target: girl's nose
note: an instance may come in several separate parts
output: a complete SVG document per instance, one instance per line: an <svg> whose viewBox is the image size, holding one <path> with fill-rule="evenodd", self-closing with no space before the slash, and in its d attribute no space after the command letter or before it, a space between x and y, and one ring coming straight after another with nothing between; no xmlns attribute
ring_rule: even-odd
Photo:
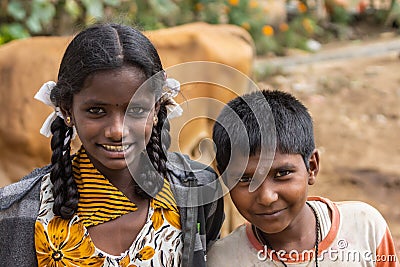
<svg viewBox="0 0 400 267"><path fill-rule="evenodd" d="M111 116L108 125L105 129L105 137L106 137L114 141L122 141L123 138L127 136L129 132L127 127L124 127L124 114L120 115Z"/></svg>

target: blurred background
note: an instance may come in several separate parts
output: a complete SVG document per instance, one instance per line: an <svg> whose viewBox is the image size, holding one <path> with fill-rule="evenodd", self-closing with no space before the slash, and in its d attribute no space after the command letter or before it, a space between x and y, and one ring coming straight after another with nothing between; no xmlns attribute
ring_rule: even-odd
<svg viewBox="0 0 400 267"><path fill-rule="evenodd" d="M400 129L400 2L395 0L317 0L313 1L249 0L147 0L0 0L0 152L0 186L16 181L29 171L50 161L48 140L39 135L38 130L50 111L33 100L33 96L42 83L50 79L55 80L61 55L72 35L87 25L102 21L110 21L131 24L146 32L159 51L165 67L195 60L205 60L222 63L233 67L249 77L264 89L278 89L291 92L307 105L314 118L317 146L321 153L321 171L318 182L311 189L310 193L325 196L335 200L362 200L376 207L386 217L400 252L400 145L399 137ZM213 120L204 120L174 133L178 142L172 149L178 149L194 158L208 163L210 159L198 147L202 140L210 137ZM247 90L246 86L234 91L220 91L206 84L184 89L178 103L201 96L216 98L224 103ZM226 220L223 230L224 236L244 221L235 210L226 195Z"/></svg>
<svg viewBox="0 0 400 267"><path fill-rule="evenodd" d="M398 29L400 22L400 7L398 1L394 0L291 0L217 0L213 1L203 0L95 0L0 0L0 45L12 40L34 36L71 35L82 28L97 21L112 20L136 25L144 30L152 30L176 26L197 21L201 21L213 24L231 24L240 26L250 33L255 42L258 54L270 54L285 55L285 48L297 48L314 51L319 48L318 42L326 43L333 40L352 39L357 38L358 31L351 27L366 23L373 27Z"/></svg>

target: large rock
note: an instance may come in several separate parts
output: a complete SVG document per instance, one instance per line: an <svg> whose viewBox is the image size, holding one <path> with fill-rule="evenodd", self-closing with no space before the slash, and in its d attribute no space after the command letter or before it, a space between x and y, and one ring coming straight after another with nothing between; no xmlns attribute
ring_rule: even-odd
<svg viewBox="0 0 400 267"><path fill-rule="evenodd" d="M39 130L43 122L52 110L33 98L34 95L43 83L49 80L56 80L59 64L63 53L68 43L73 37L38 37L15 41L0 47L0 187L20 178L36 167L43 166L49 162L51 153L49 146L50 140L40 135ZM182 26L161 30L146 32L158 50L165 68L184 62L197 61L211 61L225 64L234 68L246 75L251 75L254 52L252 39L246 31L239 27L231 25L210 25L203 23L195 23ZM207 119L194 122L189 129L175 129L174 124L171 131L175 135L181 134L179 144L173 143L172 148L176 150L178 146L181 151L189 154L193 157L197 157L195 148L202 138L210 137L211 122ZM246 84L243 80L234 82L242 85L233 92L205 84L194 86L183 86L182 95L178 102L201 96L211 97L225 102L247 90ZM210 108L206 106L197 107L199 113L205 113ZM213 110L212 118L220 110ZM215 76L225 74L216 72ZM205 70L195 70L200 72Z"/></svg>

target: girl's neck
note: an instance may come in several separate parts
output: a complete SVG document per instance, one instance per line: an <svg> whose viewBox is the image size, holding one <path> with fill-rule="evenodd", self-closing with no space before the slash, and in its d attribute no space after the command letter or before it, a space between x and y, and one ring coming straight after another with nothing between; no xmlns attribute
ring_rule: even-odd
<svg viewBox="0 0 400 267"><path fill-rule="evenodd" d="M103 167L102 165L92 161L93 164L96 169L107 179L117 188L123 193L132 201L137 198L135 191L136 182L135 182L131 172L129 168L127 167L120 169L116 170Z"/></svg>

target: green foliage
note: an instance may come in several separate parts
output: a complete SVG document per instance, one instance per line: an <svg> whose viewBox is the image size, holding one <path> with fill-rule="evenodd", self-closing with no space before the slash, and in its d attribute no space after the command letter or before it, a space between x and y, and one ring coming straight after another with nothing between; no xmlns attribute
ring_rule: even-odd
<svg viewBox="0 0 400 267"><path fill-rule="evenodd" d="M335 23L344 24L348 24L351 22L352 18L348 11L342 6L336 5L333 7L333 11L330 17L332 22Z"/></svg>
<svg viewBox="0 0 400 267"><path fill-rule="evenodd" d="M385 25L392 25L397 26L398 30L400 27L400 4L396 1L393 0L391 4L391 8L390 9L385 17L385 22L384 20Z"/></svg>
<svg viewBox="0 0 400 267"><path fill-rule="evenodd" d="M313 5L309 6L308 2L314 3L316 1L298 0L286 0L287 10L290 14L287 20L279 25L270 25L270 16L265 7L257 0L29 0L10 0L0 3L0 44L16 39L37 35L60 35L71 34L84 26L100 21L110 21L121 22L138 26L143 30L151 30L174 26L196 21L202 21L214 24L225 23L237 25L247 30L254 40L258 54L274 53L280 55L284 54L286 48L297 48L309 50L309 40L326 33L322 29L320 24L325 22L320 20L313 11ZM324 4L329 5L329 16L324 20L332 24L340 25L336 29L346 26L351 23L354 16L337 0L326 0ZM389 10L375 10L376 21L400 25L400 7L397 0L392 0Z"/></svg>
<svg viewBox="0 0 400 267"><path fill-rule="evenodd" d="M20 24L16 23L10 23L6 25L0 25L0 45L16 39L20 39L25 38L30 36L29 32Z"/></svg>

